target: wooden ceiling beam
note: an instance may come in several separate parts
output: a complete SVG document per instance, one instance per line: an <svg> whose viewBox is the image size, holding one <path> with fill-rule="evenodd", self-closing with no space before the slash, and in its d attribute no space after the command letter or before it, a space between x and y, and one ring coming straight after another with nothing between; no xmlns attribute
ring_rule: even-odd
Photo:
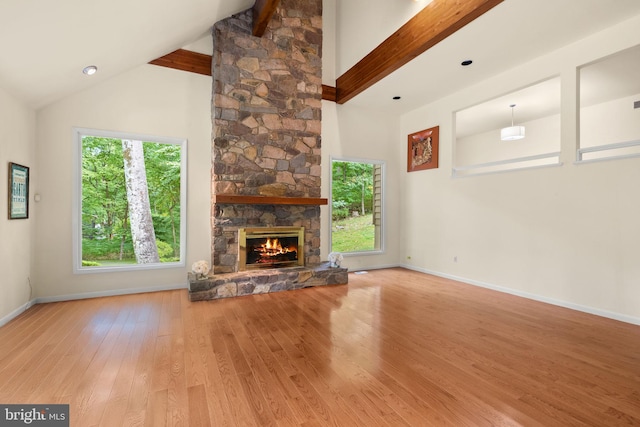
<svg viewBox="0 0 640 427"><path fill-rule="evenodd" d="M212 56L200 53L182 49L179 49L175 51L149 62L151 64L205 75L212 76Z"/></svg>
<svg viewBox="0 0 640 427"><path fill-rule="evenodd" d="M281 0L256 0L253 8L253 23L252 32L253 36L259 37L263 36L269 23Z"/></svg>
<svg viewBox="0 0 640 427"><path fill-rule="evenodd" d="M434 0L350 69L338 78L336 82L337 94L337 103L343 104L424 52L455 32L504 1L505 0Z"/></svg>
<svg viewBox="0 0 640 427"><path fill-rule="evenodd" d="M322 99L336 102L340 104L344 103L410 61L467 24L505 0L433 0L431 3L349 70L337 79L335 87L323 85ZM211 76L212 56L182 49L177 50L148 63ZM261 37L281 0L256 0L253 9L254 16L253 35Z"/></svg>
<svg viewBox="0 0 640 427"><path fill-rule="evenodd" d="M167 55L149 62L149 64L161 66L211 76L212 72L211 63L212 65L212 56L182 49L180 49ZM335 102L336 100L336 88L322 84L322 99Z"/></svg>

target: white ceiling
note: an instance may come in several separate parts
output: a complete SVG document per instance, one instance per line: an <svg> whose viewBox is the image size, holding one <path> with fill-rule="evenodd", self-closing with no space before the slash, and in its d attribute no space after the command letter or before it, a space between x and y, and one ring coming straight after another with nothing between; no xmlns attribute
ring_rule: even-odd
<svg viewBox="0 0 640 427"><path fill-rule="evenodd" d="M36 109L184 46L190 46L199 51L207 48L198 40L208 33L213 23L252 6L255 0L0 0L0 86ZM481 81L502 71L640 13L640 0L506 0L492 10L349 102L358 105L402 113ZM340 26L357 24L359 28L381 28L380 22L387 22L390 14L388 0L325 0L339 16L337 34L341 35ZM353 37L338 38L337 56L342 59L341 69L349 66L341 53L345 50L362 51L364 42ZM407 9L395 14L398 18L417 11L416 3L409 0L393 0L397 7ZM99 73L89 78L81 73L82 67L92 64L99 66ZM368 13L352 16L359 9L352 6L359 1ZM460 61L469 58L474 60L472 67L460 67ZM394 94L403 96L400 102L391 101Z"/></svg>
<svg viewBox="0 0 640 427"><path fill-rule="evenodd" d="M506 0L505 1L412 61L348 102L352 104L401 114L480 82L494 75L593 34L612 25L640 14L640 0ZM474 62L470 67L461 67L460 62L471 58ZM339 42L340 48L349 48L345 41ZM349 9L338 5L338 14ZM403 97L399 102L391 99L396 95ZM639 73L635 67L635 77Z"/></svg>
<svg viewBox="0 0 640 427"><path fill-rule="evenodd" d="M251 7L255 0L0 0L0 86L32 107L37 108L166 54L200 38L219 20ZM99 72L90 78L82 74L83 67L93 64L99 66Z"/></svg>

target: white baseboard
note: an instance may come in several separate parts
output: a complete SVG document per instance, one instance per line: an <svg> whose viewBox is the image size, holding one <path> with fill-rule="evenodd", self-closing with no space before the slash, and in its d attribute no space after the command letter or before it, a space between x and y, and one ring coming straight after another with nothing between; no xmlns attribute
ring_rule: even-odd
<svg viewBox="0 0 640 427"><path fill-rule="evenodd" d="M465 278L430 270L408 265L400 265L401 267L420 272L461 282L468 284L493 290L529 299L554 305L611 319L631 324L640 325L640 318L581 305L565 301L550 298L534 294L470 279Z"/></svg>
<svg viewBox="0 0 640 427"><path fill-rule="evenodd" d="M156 286L141 288L122 289L116 290L92 292L46 297L39 297L35 299L36 303L45 303L66 301L84 299L103 297L126 295L133 294L164 291L180 289L188 289L188 283L185 282L181 284L160 286Z"/></svg>
<svg viewBox="0 0 640 427"><path fill-rule="evenodd" d="M6 324L27 310L37 303L35 299L33 299L28 302L24 304L5 316L1 318L0 319L0 327L4 326Z"/></svg>
<svg viewBox="0 0 640 427"><path fill-rule="evenodd" d="M360 267L349 272L400 267L477 286L509 294L566 308L632 324L640 325L640 318L635 317L554 299L526 292L516 290L475 280L439 272L403 264L382 265L367 267ZM12 312L0 319L0 328L4 325L36 304L102 297L124 295L140 293L165 291L179 289L188 289L188 283L172 285L148 287L84 293L35 298L19 307Z"/></svg>
<svg viewBox="0 0 640 427"><path fill-rule="evenodd" d="M36 304L66 301L84 299L103 297L125 295L151 292L155 292L182 289L188 289L188 283L181 284L140 288L123 289L107 291L92 292L46 297L38 297L24 304L7 315L0 319L0 328Z"/></svg>
<svg viewBox="0 0 640 427"><path fill-rule="evenodd" d="M348 268L348 273L355 272L369 270L387 269L392 268L403 267L402 265L398 264L390 264L388 265L379 265L367 267L361 267L350 269L352 268Z"/></svg>

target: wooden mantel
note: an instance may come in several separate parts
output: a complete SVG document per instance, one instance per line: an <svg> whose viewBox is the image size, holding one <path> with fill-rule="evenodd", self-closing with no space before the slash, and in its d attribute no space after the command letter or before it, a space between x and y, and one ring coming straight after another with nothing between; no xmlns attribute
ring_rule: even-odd
<svg viewBox="0 0 640 427"><path fill-rule="evenodd" d="M217 194L213 196L213 203L228 204L251 204L274 205L327 205L329 201L325 198L297 197L285 197L263 196L240 195L234 194Z"/></svg>

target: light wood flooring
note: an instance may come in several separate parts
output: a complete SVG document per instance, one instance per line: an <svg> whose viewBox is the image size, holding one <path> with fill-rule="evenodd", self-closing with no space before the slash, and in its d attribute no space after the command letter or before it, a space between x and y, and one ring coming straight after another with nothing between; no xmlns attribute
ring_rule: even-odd
<svg viewBox="0 0 640 427"><path fill-rule="evenodd" d="M71 426L352 426L601 426L640 425L640 327L540 303L407 270L389 269L349 275L349 285L322 287L207 302L189 303L186 290L37 305L0 329L0 403L70 403Z"/></svg>

